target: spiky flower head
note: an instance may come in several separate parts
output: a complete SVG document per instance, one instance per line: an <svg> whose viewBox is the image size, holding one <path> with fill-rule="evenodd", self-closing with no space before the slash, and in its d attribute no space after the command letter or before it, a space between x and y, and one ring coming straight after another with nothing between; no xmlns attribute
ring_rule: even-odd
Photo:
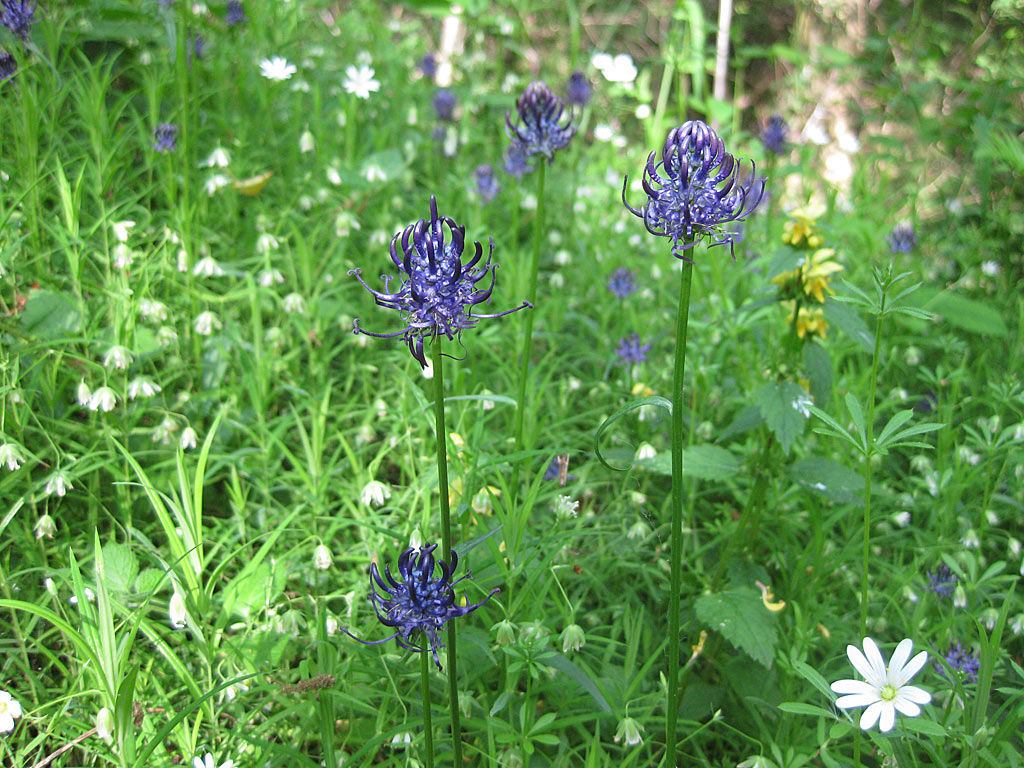
<svg viewBox="0 0 1024 768"><path fill-rule="evenodd" d="M731 222L738 222L753 212L763 197L766 181L755 176L756 169L752 161L749 174L741 169L742 162L726 151L723 141L712 128L699 120L689 121L669 131L661 152L661 159L656 162L657 152L650 152L641 183L649 198L638 211L626 201L627 176L624 181L622 192L623 203L631 213L643 219L650 234L672 238L672 254L693 263L684 253L702 239L709 241L709 246L729 244L731 249L738 233L725 227Z"/></svg>
<svg viewBox="0 0 1024 768"><path fill-rule="evenodd" d="M345 633L366 645L376 645L395 639L400 647L417 652L431 651L436 665L441 668L437 650L444 647L437 632L451 619L467 615L488 601L499 589L495 588L479 603L461 606L455 604L454 586L470 576L469 572L457 579L452 580L458 561L458 554L452 550L450 563L434 557L433 553L438 545L432 544L419 549L408 548L398 558L398 579L390 573L390 564L385 563L383 578L375 562L370 565L370 601L381 623L396 630L391 636L377 641L363 641L342 628ZM435 563L440 569L440 577L434 577Z"/></svg>
<svg viewBox="0 0 1024 768"><path fill-rule="evenodd" d="M949 646L944 656L945 661L952 669L955 675L964 682L977 682L980 667L980 658L971 652L970 648L965 648L959 640L955 640ZM933 662L933 666L941 676L947 677L946 669L939 662Z"/></svg>
<svg viewBox="0 0 1024 768"><path fill-rule="evenodd" d="M940 563L934 571L931 571L926 574L927 580L926 590L947 598L952 598L956 589L958 581L956 574L944 563Z"/></svg>
<svg viewBox="0 0 1024 768"><path fill-rule="evenodd" d="M164 123L157 126L154 133L154 148L157 152L164 153L173 151L176 147L176 143L179 129L177 125L170 123Z"/></svg>
<svg viewBox="0 0 1024 768"><path fill-rule="evenodd" d="M432 102L434 108L440 120L448 122L454 120L454 111L457 105L457 98L453 92L447 89L438 89L435 93Z"/></svg>
<svg viewBox="0 0 1024 768"><path fill-rule="evenodd" d="M505 153L505 160L504 171L508 174L518 179L522 177L524 174L532 172L533 167L528 165L526 155L523 146L517 142L513 142L507 149Z"/></svg>
<svg viewBox="0 0 1024 768"><path fill-rule="evenodd" d="M382 276L384 291L377 291L365 283L358 268L350 271L373 296L377 305L402 312L406 325L403 330L388 334L372 333L359 327L357 317L353 323L353 332L381 338L403 338L415 359L425 368L424 339L443 335L450 339L460 337L463 330L475 327L479 319L500 317L533 305L525 301L515 309L493 314L473 314L473 307L489 300L494 287L496 265L491 263L492 239L487 261L478 267L482 256L482 245L475 241L475 255L465 264L462 259L465 242L465 228L448 217L438 215L436 200L433 194L430 199L430 221L421 219L395 235L390 244L390 255L401 276L401 286L392 293L389 275ZM491 283L485 288L477 287L489 274Z"/></svg>
<svg viewBox="0 0 1024 768"><path fill-rule="evenodd" d="M29 29L36 21L35 17L36 3L32 0L0 0L0 24L8 29L24 41L29 40Z"/></svg>
<svg viewBox="0 0 1024 768"><path fill-rule="evenodd" d="M426 53L419 62L419 68L424 77L433 78L437 72L437 62L435 56L431 53Z"/></svg>
<svg viewBox="0 0 1024 768"><path fill-rule="evenodd" d="M917 242L916 234L913 226L908 223L902 223L895 226L890 234L886 238L892 252L897 253L908 253L916 246Z"/></svg>
<svg viewBox="0 0 1024 768"><path fill-rule="evenodd" d="M610 276L607 284L608 290L614 294L618 299L623 299L637 290L634 272L626 267L622 267L615 270Z"/></svg>
<svg viewBox="0 0 1024 768"><path fill-rule="evenodd" d="M528 85L516 102L517 122L513 124L510 111L506 115L506 132L514 147L518 146L525 159L535 154L543 154L550 162L558 150L566 146L577 130L578 126L573 120L574 116L572 110L566 116L563 103L543 81L536 81ZM562 121L563 115L566 119L563 125Z"/></svg>
<svg viewBox="0 0 1024 768"><path fill-rule="evenodd" d="M766 149L776 154L781 155L786 152L788 127L785 121L780 115L776 114L771 116L761 135L761 140Z"/></svg>
<svg viewBox="0 0 1024 768"><path fill-rule="evenodd" d="M6 51L0 49L0 83L12 78L17 72L17 62L13 55Z"/></svg>
<svg viewBox="0 0 1024 768"><path fill-rule="evenodd" d="M225 21L228 26L233 26L244 23L248 20L244 10L243 3L239 0L228 0L226 6Z"/></svg>
<svg viewBox="0 0 1024 768"><path fill-rule="evenodd" d="M633 333L628 337L620 339L620 346L615 350L615 354L621 358L619 362L625 365L629 365L638 364L646 361L646 353L650 350L651 344L641 344L639 334Z"/></svg>
<svg viewBox="0 0 1024 768"><path fill-rule="evenodd" d="M475 169L474 174L476 185L475 191L483 203L487 203L493 200L500 192L500 187L497 182L492 166L485 164L481 164Z"/></svg>
<svg viewBox="0 0 1024 768"><path fill-rule="evenodd" d="M592 88L590 83L582 71L576 70L570 76L567 86L567 99L569 103L583 107L589 102L592 94Z"/></svg>

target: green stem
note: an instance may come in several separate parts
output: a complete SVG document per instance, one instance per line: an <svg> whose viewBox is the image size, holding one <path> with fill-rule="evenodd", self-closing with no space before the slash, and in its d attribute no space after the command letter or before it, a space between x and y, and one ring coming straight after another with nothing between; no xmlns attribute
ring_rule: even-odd
<svg viewBox="0 0 1024 768"><path fill-rule="evenodd" d="M875 342L873 352L867 420L865 425L867 449L868 453L865 459L865 485L863 533L861 601L860 619L861 637L866 637L866 628L868 593L868 579L872 477L872 469L871 460L874 452L873 433L877 374L886 296L883 291L881 311L877 320Z"/></svg>
<svg viewBox="0 0 1024 768"><path fill-rule="evenodd" d="M532 347L532 339L535 311L526 312L520 360L520 371L517 404L514 421L515 453L524 450L523 438L526 390L529 371L529 363ZM543 230L544 208L545 165L542 159L538 162L537 175L537 206L534 224L534 238L529 277L527 301L532 305L536 306L537 283L541 240ZM511 487L513 499L518 492L518 483L522 459L518 458L514 464Z"/></svg>
<svg viewBox="0 0 1024 768"><path fill-rule="evenodd" d="M680 285L680 294L677 315L676 340L672 400L672 512L670 553L671 557L671 582L669 612L669 638L668 695L666 719L666 733L667 767L674 768L677 764L677 737L678 687L680 660L680 598L683 539L682 534L683 502L683 461L682 456L684 447L683 418L684 403L683 392L690 297L693 272L693 263L684 262Z"/></svg>
<svg viewBox="0 0 1024 768"><path fill-rule="evenodd" d="M443 336L438 334L434 338L432 349L433 377L434 383L438 481L440 498L443 559L450 563L452 559L452 546L449 496L444 398L443 356L442 352ZM458 704L458 692L456 666L456 631L455 622L447 622L447 671L449 683L449 704L455 762L456 767L462 765L461 729Z"/></svg>
<svg viewBox="0 0 1024 768"><path fill-rule="evenodd" d="M425 652L420 654L421 658L421 683L423 707L423 723L425 739L425 768L434 768L434 752L431 713L431 704L429 684L429 675L430 653Z"/></svg>

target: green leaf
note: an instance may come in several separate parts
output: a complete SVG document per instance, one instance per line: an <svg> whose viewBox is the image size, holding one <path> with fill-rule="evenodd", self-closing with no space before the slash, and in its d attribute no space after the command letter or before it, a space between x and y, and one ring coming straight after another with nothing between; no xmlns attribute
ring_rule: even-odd
<svg viewBox="0 0 1024 768"><path fill-rule="evenodd" d="M740 469L742 464L739 458L729 450L710 444L701 444L683 450L683 475L703 479L721 480L734 476ZM651 458L635 462L635 466L641 469L665 475L671 475L671 452L663 452Z"/></svg>
<svg viewBox="0 0 1024 768"><path fill-rule="evenodd" d="M735 435L744 433L760 426L764 423L760 410L757 405L752 404L745 407L735 416L733 420L716 439L716 442L722 442Z"/></svg>
<svg viewBox="0 0 1024 768"><path fill-rule="evenodd" d="M753 398L758 407L763 418L787 455L794 440L803 430L809 415L810 396L802 387L792 382L768 382L755 391Z"/></svg>
<svg viewBox="0 0 1024 768"><path fill-rule="evenodd" d="M148 594L159 587L164 578L164 574L161 570L153 568L147 568L139 573L135 581L134 588L134 592L141 594Z"/></svg>
<svg viewBox="0 0 1024 768"><path fill-rule="evenodd" d="M814 716L822 716L831 719L835 719L835 713L824 709L824 708L801 702L783 702L778 705L779 709L786 712Z"/></svg>
<svg viewBox="0 0 1024 768"><path fill-rule="evenodd" d="M633 401L622 407L602 422L596 431L594 441L595 452L600 462L607 468L614 471L626 471L630 467L614 467L606 461L600 447L600 440L604 432L615 422L631 411L649 405L653 405L665 408L671 412L672 405L670 400L659 396L650 396ZM418 387L413 389L418 392Z"/></svg>
<svg viewBox="0 0 1024 768"><path fill-rule="evenodd" d="M23 310L19 315L19 320L26 334L34 335L44 339L53 339L77 333L81 327L81 319L75 298L63 293L40 290L31 293Z"/></svg>
<svg viewBox="0 0 1024 768"><path fill-rule="evenodd" d="M825 310L826 319L846 335L858 343L868 352L873 352L874 344L874 337L861 317L853 307L834 301L828 301L825 305Z"/></svg>
<svg viewBox="0 0 1024 768"><path fill-rule="evenodd" d="M102 546L102 553L106 579L106 586L109 591L120 593L126 593L131 591L139 571L139 566L137 558L127 545L115 542L110 542Z"/></svg>
<svg viewBox="0 0 1024 768"><path fill-rule="evenodd" d="M810 384L810 392L816 404L826 405L831 397L832 379L832 364L828 351L820 344L812 342L805 345L804 350L804 365L807 371Z"/></svg>
<svg viewBox="0 0 1024 768"><path fill-rule="evenodd" d="M974 333L1004 338L1009 336L1009 330L1001 313L995 308L985 303L965 297L948 290L940 291L933 288L923 288L914 294L912 301L916 305L941 315L945 321L956 327Z"/></svg>
<svg viewBox="0 0 1024 768"><path fill-rule="evenodd" d="M852 470L828 458L810 456L798 460L790 466L789 471L794 480L810 490L838 503L863 504L864 478Z"/></svg>
<svg viewBox="0 0 1024 768"><path fill-rule="evenodd" d="M767 668L771 667L777 643L777 634L773 615L764 607L760 592L752 587L733 587L726 591L702 595L695 603L697 617L710 628L720 633L735 647L745 652L753 659Z"/></svg>
<svg viewBox="0 0 1024 768"><path fill-rule="evenodd" d="M590 695L599 710L610 713L611 709L606 699L586 672L562 654L555 652L537 659L539 662L558 670L566 675L580 686L586 693Z"/></svg>
<svg viewBox="0 0 1024 768"><path fill-rule="evenodd" d="M943 737L947 735L946 729L939 724L922 716L921 718L905 718L901 719L901 724L906 730L919 733L930 736Z"/></svg>

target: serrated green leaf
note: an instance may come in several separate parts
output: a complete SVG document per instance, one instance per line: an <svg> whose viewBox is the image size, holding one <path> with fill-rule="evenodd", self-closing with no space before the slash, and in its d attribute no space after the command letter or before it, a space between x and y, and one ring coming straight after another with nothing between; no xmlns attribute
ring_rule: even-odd
<svg viewBox="0 0 1024 768"><path fill-rule="evenodd" d="M63 293L42 290L32 292L18 318L21 325L26 334L33 335L43 339L52 339L77 333L81 327L81 318L74 297Z"/></svg>
<svg viewBox="0 0 1024 768"><path fill-rule="evenodd" d="M759 426L764 423L757 405L749 405L744 408L735 416L733 420L716 439L716 442L721 442L735 435L744 433Z"/></svg>
<svg viewBox="0 0 1024 768"><path fill-rule="evenodd" d="M861 316L852 307L837 301L827 301L824 309L827 321L858 343L868 352L873 352L874 344L874 338Z"/></svg>
<svg viewBox="0 0 1024 768"><path fill-rule="evenodd" d="M140 572L135 580L133 589L137 593L145 595L151 592L159 587L164 578L164 573L158 569L153 568L149 568Z"/></svg>
<svg viewBox="0 0 1024 768"><path fill-rule="evenodd" d="M753 397L765 422L787 454L795 438L802 433L809 415L810 397L804 389L793 382L767 382L756 390Z"/></svg>
<svg viewBox="0 0 1024 768"><path fill-rule="evenodd" d="M683 473L687 476L703 479L722 480L733 476L741 469L742 463L738 457L727 449L709 444L702 444L683 449ZM651 458L637 461L636 466L644 470L671 476L671 454L666 451Z"/></svg>
<svg viewBox="0 0 1024 768"><path fill-rule="evenodd" d="M139 570L138 560L128 546L115 542L110 542L102 546L102 552L106 581L106 587L109 591L119 593L126 593L132 590Z"/></svg>
<svg viewBox="0 0 1024 768"><path fill-rule="evenodd" d="M733 587L726 591L702 595L695 603L697 617L711 629L721 634L735 647L745 652L753 659L767 668L771 667L777 643L777 635L774 616L763 605L760 592L752 587Z"/></svg>

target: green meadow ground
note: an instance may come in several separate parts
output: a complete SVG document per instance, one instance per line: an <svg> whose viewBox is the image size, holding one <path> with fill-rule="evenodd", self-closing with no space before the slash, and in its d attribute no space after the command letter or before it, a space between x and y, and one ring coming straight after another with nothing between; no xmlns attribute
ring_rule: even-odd
<svg viewBox="0 0 1024 768"><path fill-rule="evenodd" d="M452 679L466 766L665 766L670 604L679 603L678 765L692 766L1016 766L1024 764L1024 598L1018 582L1024 573L1024 299L1024 62L1020 3L882 4L852 44L845 23L808 2L736 3L726 100L712 98L717 4L466 4L453 15L447 5L247 1L238 24L221 2L40 2L24 38L0 26L0 119L0 755L3 767L453 765ZM733 245L694 248L683 388L682 576L675 596L670 581L673 365L682 261L621 204L642 205L646 156L687 118L713 123L731 151L768 176L767 194ZM535 308L481 322L444 346L443 379L419 365L403 341L352 333L402 331L402 313L376 305L351 269L376 290L401 282L388 243L429 211L431 194L439 207L500 264L485 314L514 309L530 294L530 257L540 254ZM442 493L448 498L458 565L457 605L488 602L458 619L455 658L356 643L392 634L373 614L367 568L442 538ZM830 682L864 677L846 657L869 636L888 657L905 637L929 656L912 681L931 696L916 716L904 705L891 731L858 728L862 709L838 707ZM505 173L506 115L530 81L543 78L562 99L570 72L582 70L594 95L572 114L577 133L544 172ZM444 386L447 487L438 481L435 385ZM773 113L789 124L781 154L759 140ZM528 316L534 331L524 397L520 397L519 348ZM477 166L489 164L499 189L493 199L477 190ZM625 268L636 290L616 296L608 279ZM456 99L449 120L434 109L441 87ZM628 365L620 352L633 333L641 361ZM913 243L891 237L899 224L912 226ZM21 3L3 0L5 27ZM875 696L897 698L904 679ZM423 74L427 52L440 69Z"/></svg>

